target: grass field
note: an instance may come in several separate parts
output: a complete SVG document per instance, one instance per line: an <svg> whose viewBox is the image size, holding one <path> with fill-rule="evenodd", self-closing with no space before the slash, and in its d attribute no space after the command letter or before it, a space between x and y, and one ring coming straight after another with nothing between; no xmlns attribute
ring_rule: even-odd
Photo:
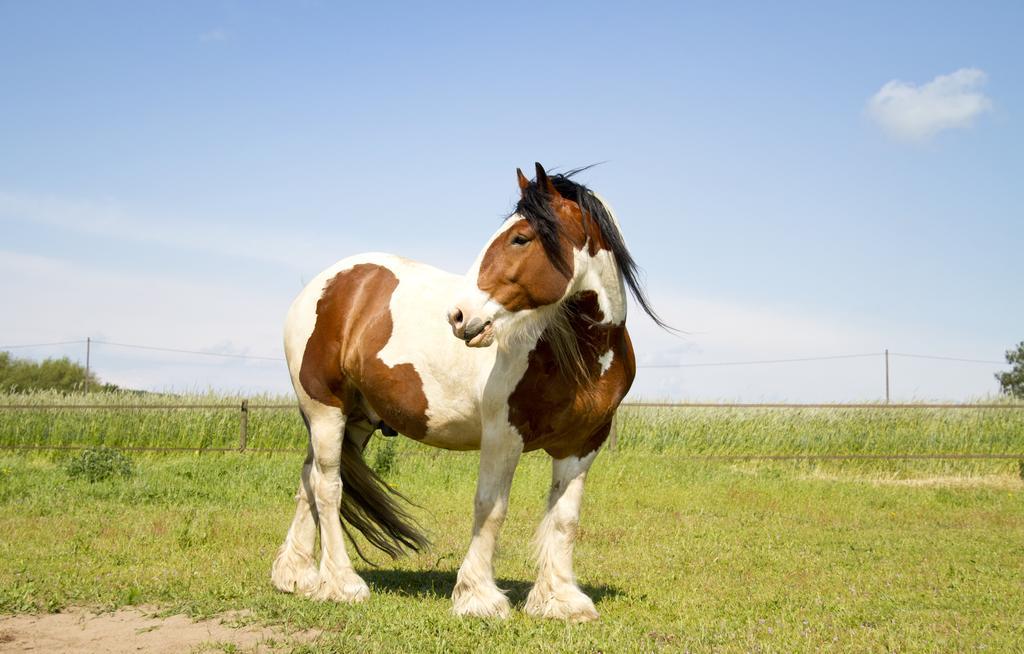
<svg viewBox="0 0 1024 654"><path fill-rule="evenodd" d="M200 617L247 608L256 622L325 630L321 637L298 651L1021 651L1024 640L1024 485L1017 461L702 462L686 458L695 454L873 452L1024 452L1024 416L1020 412L643 410L621 413L618 450L599 455L588 481L577 553L577 575L603 615L597 623L574 626L528 619L518 613L507 621L460 620L450 615L449 595L469 538L476 454L440 452L400 439L389 480L424 508L416 511L435 543L430 551L394 562L376 556L379 568L356 564L374 592L369 602L355 606L323 604L275 592L269 584L269 565L290 521L300 455L215 453L136 456L134 476L92 483L68 476L65 460L75 453L11 454L0 457L0 613L51 611L78 605L105 607L150 604ZM83 415L67 412L51 423L34 412L0 414L0 439L61 438L114 443L150 438L166 444L237 442L237 413L140 412L128 420L114 412ZM516 478L497 565L499 582L521 606L533 578L529 541L543 511L549 473L545 454L525 455ZM264 424L254 410L250 443L294 448L301 440L294 412L268 413ZM374 440L367 458L375 460L384 441Z"/></svg>

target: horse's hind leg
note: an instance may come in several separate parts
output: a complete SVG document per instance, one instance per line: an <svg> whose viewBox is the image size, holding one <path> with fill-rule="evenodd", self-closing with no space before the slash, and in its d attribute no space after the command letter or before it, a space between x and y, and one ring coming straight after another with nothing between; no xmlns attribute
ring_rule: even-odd
<svg viewBox="0 0 1024 654"><path fill-rule="evenodd" d="M314 502L310 482L310 475L313 464L313 450L311 442L308 447L306 459L302 468L298 490L296 496L296 512L284 543L280 548L274 561L271 575L274 586L281 591L309 593L314 589L318 580L314 549L317 529L316 515L312 507Z"/></svg>
<svg viewBox="0 0 1024 654"><path fill-rule="evenodd" d="M573 571L573 554L585 477L596 454L596 450L583 458L571 457L553 460L552 481L547 511L538 530L536 541L536 549L538 560L538 578L528 597L524 610L531 616L562 619L577 622L598 619L598 614L591 599L578 588Z"/></svg>
<svg viewBox="0 0 1024 654"><path fill-rule="evenodd" d="M315 599L351 602L363 601L369 597L369 588L363 579L354 571L347 553L340 515L340 507L342 499L342 482L340 472L341 456L346 419L341 409L321 406L316 412L309 414L313 461L310 476L310 484L319 518L321 553L318 585L308 594Z"/></svg>

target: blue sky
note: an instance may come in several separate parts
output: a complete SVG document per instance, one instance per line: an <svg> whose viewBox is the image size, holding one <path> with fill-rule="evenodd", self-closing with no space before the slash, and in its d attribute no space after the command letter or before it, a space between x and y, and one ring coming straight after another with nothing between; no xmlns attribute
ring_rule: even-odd
<svg viewBox="0 0 1024 654"><path fill-rule="evenodd" d="M393 251L457 272L465 270L515 199L514 167L571 167L604 161L583 178L614 205L658 309L687 336L669 337L633 312L630 325L642 363L701 363L892 351L994 360L1024 336L1020 255L1024 251L1023 46L1024 5L1017 3L812 3L516 4L252 3L0 3L0 299L0 345L84 338L278 357L282 316L303 282L340 257L367 250ZM882 392L881 359L877 357L802 364L641 370L635 391L645 397L819 400L876 399ZM285 392L289 385L281 364L219 360L98 347L93 355L102 378L134 387ZM961 399L993 392L996 366L900 358L892 361L895 397ZM76 346L17 350L25 356L82 355Z"/></svg>

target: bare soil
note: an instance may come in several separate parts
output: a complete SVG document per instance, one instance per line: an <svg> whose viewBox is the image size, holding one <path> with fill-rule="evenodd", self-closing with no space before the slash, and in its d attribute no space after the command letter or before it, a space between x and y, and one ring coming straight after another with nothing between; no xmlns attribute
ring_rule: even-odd
<svg viewBox="0 0 1024 654"><path fill-rule="evenodd" d="M185 616L155 617L158 609L154 607L134 607L106 613L97 613L89 609L74 608L55 614L1 616L0 621L0 652L54 652L116 654L126 653L163 654L190 652L214 652L226 650L257 653L286 651L297 644L315 639L320 633L313 631L291 632L273 628L252 626L230 626L246 616L239 613L223 615L210 620L194 621Z"/></svg>
<svg viewBox="0 0 1024 654"><path fill-rule="evenodd" d="M1019 490L1024 489L1024 479L1017 475L1004 474L996 475L962 476L941 476L902 478L873 476L841 475L818 472L806 475L802 478L839 482L856 482L869 483L876 486L896 486L934 488L985 488L999 490Z"/></svg>

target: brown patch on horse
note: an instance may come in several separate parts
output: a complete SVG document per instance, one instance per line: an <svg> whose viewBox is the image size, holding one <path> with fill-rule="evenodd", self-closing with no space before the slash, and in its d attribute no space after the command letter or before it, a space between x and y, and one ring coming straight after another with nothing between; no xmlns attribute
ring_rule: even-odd
<svg viewBox="0 0 1024 654"><path fill-rule="evenodd" d="M551 199L551 208L559 222L561 256L568 265L568 270L561 270L551 262L531 224L525 218L517 221L491 243L483 257L478 276L478 287L498 302L507 310L512 312L545 306L561 300L573 274L574 249L583 247L587 237L582 211L576 202L566 199L556 193ZM527 239L525 244L517 243L517 239Z"/></svg>
<svg viewBox="0 0 1024 654"><path fill-rule="evenodd" d="M483 257L478 277L478 287L510 312L537 308L557 302L564 294L571 277L553 266L529 223L525 219L516 222L493 241ZM568 261L572 261L572 249L566 245L563 249ZM517 239L528 239L524 244L516 243Z"/></svg>
<svg viewBox="0 0 1024 654"><path fill-rule="evenodd" d="M302 387L310 397L324 404L341 408L349 417L362 411L360 401L365 402L388 425L406 436L421 440L426 434L428 405L421 378L410 362L388 367L378 356L392 336L393 324L389 304L399 281L393 272L377 264L359 264L338 274L327 283L317 305L315 326L304 351L299 377Z"/></svg>
<svg viewBox="0 0 1024 654"><path fill-rule="evenodd" d="M549 339L543 337L529 354L528 367L509 399L509 419L523 437L525 451L545 449L552 457L585 456L600 447L609 434L612 418L619 404L631 386L636 368L631 342L624 324L614 325L598 324L604 317L598 305L596 292L586 291L567 300L570 324L577 337L585 373L582 377L560 367ZM614 353L610 367L602 374L600 358L609 351Z"/></svg>

